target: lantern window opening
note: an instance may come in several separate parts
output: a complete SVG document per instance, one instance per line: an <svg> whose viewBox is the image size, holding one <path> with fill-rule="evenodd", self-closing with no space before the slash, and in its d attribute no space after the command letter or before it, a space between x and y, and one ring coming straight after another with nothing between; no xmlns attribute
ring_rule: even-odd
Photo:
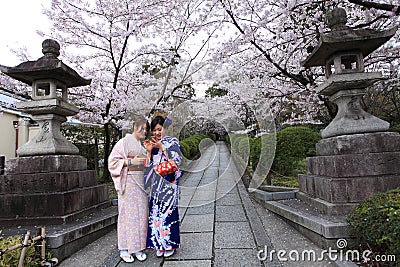
<svg viewBox="0 0 400 267"><path fill-rule="evenodd" d="M341 57L341 68L342 72L352 72L356 71L360 69L360 67L358 63L357 56L355 55L344 55L342 56Z"/></svg>
<svg viewBox="0 0 400 267"><path fill-rule="evenodd" d="M64 84L56 80L50 79L46 80L38 80L32 83L33 91L33 99L37 100L48 99L60 99L66 101L67 101L67 86Z"/></svg>
<svg viewBox="0 0 400 267"><path fill-rule="evenodd" d="M39 97L43 97L51 95L50 94L50 84L45 82L37 82L34 89L35 93L35 96Z"/></svg>
<svg viewBox="0 0 400 267"><path fill-rule="evenodd" d="M360 51L350 51L348 52L342 52L336 53L329 58L326 62L326 76L328 79L331 75L338 74L353 73L357 73L364 72L364 67L363 56Z"/></svg>

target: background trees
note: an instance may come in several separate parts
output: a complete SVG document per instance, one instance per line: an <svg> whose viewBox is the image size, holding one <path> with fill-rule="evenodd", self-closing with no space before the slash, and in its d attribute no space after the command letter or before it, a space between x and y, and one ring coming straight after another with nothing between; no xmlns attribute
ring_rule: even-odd
<svg viewBox="0 0 400 267"><path fill-rule="evenodd" d="M321 68L305 69L300 66L300 61L305 59L317 43L320 33L328 30L324 23L326 12L337 6L344 7L348 14L348 25L354 28L367 27L380 30L392 27L398 24L398 1L386 1L387 5L382 5L377 1L268 1L225 1L221 0L220 3L226 14L226 21L236 30L227 42L222 42L220 47L216 49L216 55L220 62L224 62L247 79L244 83L251 84L255 97L267 97L271 102L271 107L278 118L277 122L294 124L306 122L317 122L326 115L319 113L322 108L332 116L334 112L326 99L317 95L313 89L315 84L320 82L322 77ZM398 45L398 33L392 41L371 55L365 60L369 70L383 71L389 78L389 82L399 84L394 73L398 73L399 54ZM219 80L219 85L230 91L237 91L244 99L247 95L238 91L237 82L223 78Z"/></svg>
<svg viewBox="0 0 400 267"><path fill-rule="evenodd" d="M194 61L203 49L208 40L204 41L203 45L189 51L187 43L191 37L202 30L202 25L207 22L207 15L211 10L202 11L200 7L201 3L165 1L88 1L69 0L65 1L52 1L51 9L44 11L53 22L54 31L52 37L59 41L65 46L64 50L67 61L72 63L83 76L92 77L93 81L90 87L72 89L71 101L81 107L80 119L103 124L105 131L104 153L105 157L105 171L107 167L107 157L110 152L111 138L110 127L119 128L130 118L126 114L140 114L144 115L154 112L157 108L172 109L173 96L180 98L190 98L194 95L191 76L202 66L194 66ZM199 10L207 13L202 16L197 14ZM108 174L106 170L104 180L108 178Z"/></svg>

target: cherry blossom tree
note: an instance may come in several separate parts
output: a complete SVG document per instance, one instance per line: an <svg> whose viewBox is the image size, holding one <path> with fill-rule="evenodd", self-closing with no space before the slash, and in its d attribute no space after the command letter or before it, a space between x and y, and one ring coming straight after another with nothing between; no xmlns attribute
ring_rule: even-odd
<svg viewBox="0 0 400 267"><path fill-rule="evenodd" d="M209 27L201 27L207 24L213 10L212 6L208 6L206 1L141 1L69 0L63 1L53 0L51 8L45 12L53 22L53 33L51 37L59 41L65 46L63 55L83 76L92 78L92 85L71 90L72 101L81 108L80 119L103 124L105 129L105 170L107 170L107 158L110 151L110 127L118 128L127 123L127 114L152 113L159 108L172 109L174 100L181 98L185 99L194 96L192 75L202 68L200 57L204 55L208 42L220 24L216 23ZM200 32L204 39L194 48L188 47Z"/></svg>
<svg viewBox="0 0 400 267"><path fill-rule="evenodd" d="M321 68L305 69L300 65L300 61L305 59L317 43L319 35L327 30L324 23L325 15L328 11L337 6L344 7L348 14L348 25L354 28L367 27L379 30L386 29L397 25L399 21L398 14L398 1L387 1L387 5L381 2L363 1L296 1L292 0L282 1L241 1L219 0L220 3L226 14L226 21L235 29L228 41L224 42L214 50L216 58L253 82L248 84L246 91L237 92L246 103L245 93L253 84L253 89L258 88L258 93L252 94L256 97L263 95L271 101L271 106L276 113L282 110L286 113L282 118L285 123L313 122L320 116L319 112L323 106L330 107L329 102L321 96L317 95L313 89L315 84L319 83L323 78ZM367 65L386 73L388 68L387 62L399 61L398 47L394 44L398 43L398 33L392 41L371 55L367 59ZM218 81L220 85L233 91L238 88L236 79L227 79L223 76ZM288 113L288 109L293 109L293 112Z"/></svg>

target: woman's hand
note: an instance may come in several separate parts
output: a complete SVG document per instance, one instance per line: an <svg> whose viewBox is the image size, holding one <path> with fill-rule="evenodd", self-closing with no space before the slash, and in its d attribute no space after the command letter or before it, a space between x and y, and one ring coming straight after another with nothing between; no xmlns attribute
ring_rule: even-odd
<svg viewBox="0 0 400 267"><path fill-rule="evenodd" d="M155 138L151 138L150 141L153 145L154 148L158 148L158 149L162 150L163 147L161 141Z"/></svg>
<svg viewBox="0 0 400 267"><path fill-rule="evenodd" d="M146 149L146 151L151 153L152 149L154 148L154 144L149 140L148 139L143 142L145 143L143 143Z"/></svg>
<svg viewBox="0 0 400 267"><path fill-rule="evenodd" d="M163 146L161 142L162 141L155 138L153 139L152 137L151 142L153 143L153 147L156 148L160 149L158 150L160 151L165 155L166 155L167 157L166 150Z"/></svg>

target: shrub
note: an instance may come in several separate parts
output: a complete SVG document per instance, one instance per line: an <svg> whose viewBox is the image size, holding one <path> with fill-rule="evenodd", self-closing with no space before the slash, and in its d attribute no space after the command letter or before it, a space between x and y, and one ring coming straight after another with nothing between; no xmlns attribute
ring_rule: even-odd
<svg viewBox="0 0 400 267"><path fill-rule="evenodd" d="M40 259L40 255L35 249L35 245L32 241L27 248L26 253L24 260L24 266L28 266L32 267L41 266L45 261ZM16 249L5 254L0 257L0 267L4 267L17 266L18 264L22 249ZM20 236L11 236L6 238L0 237L0 250L4 250L13 246L23 243L23 238Z"/></svg>
<svg viewBox="0 0 400 267"><path fill-rule="evenodd" d="M252 169L255 170L257 166L262 152L263 154L264 152L263 157L264 162L261 163L265 166L270 166L271 163L275 154L275 142L276 142L274 134L265 134L260 137L254 138L250 141L251 147L250 160ZM263 149L261 149L261 145L263 142Z"/></svg>
<svg viewBox="0 0 400 267"><path fill-rule="evenodd" d="M398 188L384 193L378 193L374 196L366 199L355 207L354 211L347 216L347 220L349 224L349 236L354 242L354 249L358 249L359 251L370 250L374 253L369 258L373 259L373 255L396 255L397 264L400 264L400 188Z"/></svg>
<svg viewBox="0 0 400 267"><path fill-rule="evenodd" d="M255 170L257 166L261 153L261 138L259 137L252 140L250 149L251 151L250 155L250 159L252 170Z"/></svg>
<svg viewBox="0 0 400 267"><path fill-rule="evenodd" d="M302 126L295 126L293 127L288 127L282 130L277 133L276 148L275 156L272 168L274 171L282 175L298 175L294 171L298 166L300 161L304 160L307 157L316 155L315 145L321 138L320 134L309 128Z"/></svg>
<svg viewBox="0 0 400 267"><path fill-rule="evenodd" d="M235 154L241 156L241 151L242 153L245 149L245 147L244 146L248 139L248 136L243 134L232 134L229 136L231 147L231 152Z"/></svg>
<svg viewBox="0 0 400 267"><path fill-rule="evenodd" d="M187 159L188 155L190 155L190 148L188 144L187 143L187 142L180 141L180 145L182 154L183 154Z"/></svg>
<svg viewBox="0 0 400 267"><path fill-rule="evenodd" d="M393 126L388 129L388 131L396 132L400 133L400 124L397 124Z"/></svg>
<svg viewBox="0 0 400 267"><path fill-rule="evenodd" d="M237 143L237 150L238 148L239 156L243 159L248 159L250 154L250 149L252 140L253 139L245 137L247 138L240 138Z"/></svg>
<svg viewBox="0 0 400 267"><path fill-rule="evenodd" d="M229 148L231 145L231 140L229 139L231 139L227 133L226 136L225 134L222 138L221 136L221 140L225 142L228 146Z"/></svg>
<svg viewBox="0 0 400 267"><path fill-rule="evenodd" d="M212 139L214 142L217 141L217 135L213 133L210 133L209 135L208 133L208 137Z"/></svg>
<svg viewBox="0 0 400 267"><path fill-rule="evenodd" d="M210 138L208 135L198 134L191 136L180 141L180 145L181 147L182 153L186 158L191 159L192 159L199 154L199 145L201 141L202 140L206 138Z"/></svg>
<svg viewBox="0 0 400 267"><path fill-rule="evenodd" d="M232 155L233 155L235 160L238 165L239 163L241 167L247 167L248 163L248 161L244 160L249 158L250 141L251 142L249 137L245 134L230 134L228 139L230 142L230 148L229 146Z"/></svg>

